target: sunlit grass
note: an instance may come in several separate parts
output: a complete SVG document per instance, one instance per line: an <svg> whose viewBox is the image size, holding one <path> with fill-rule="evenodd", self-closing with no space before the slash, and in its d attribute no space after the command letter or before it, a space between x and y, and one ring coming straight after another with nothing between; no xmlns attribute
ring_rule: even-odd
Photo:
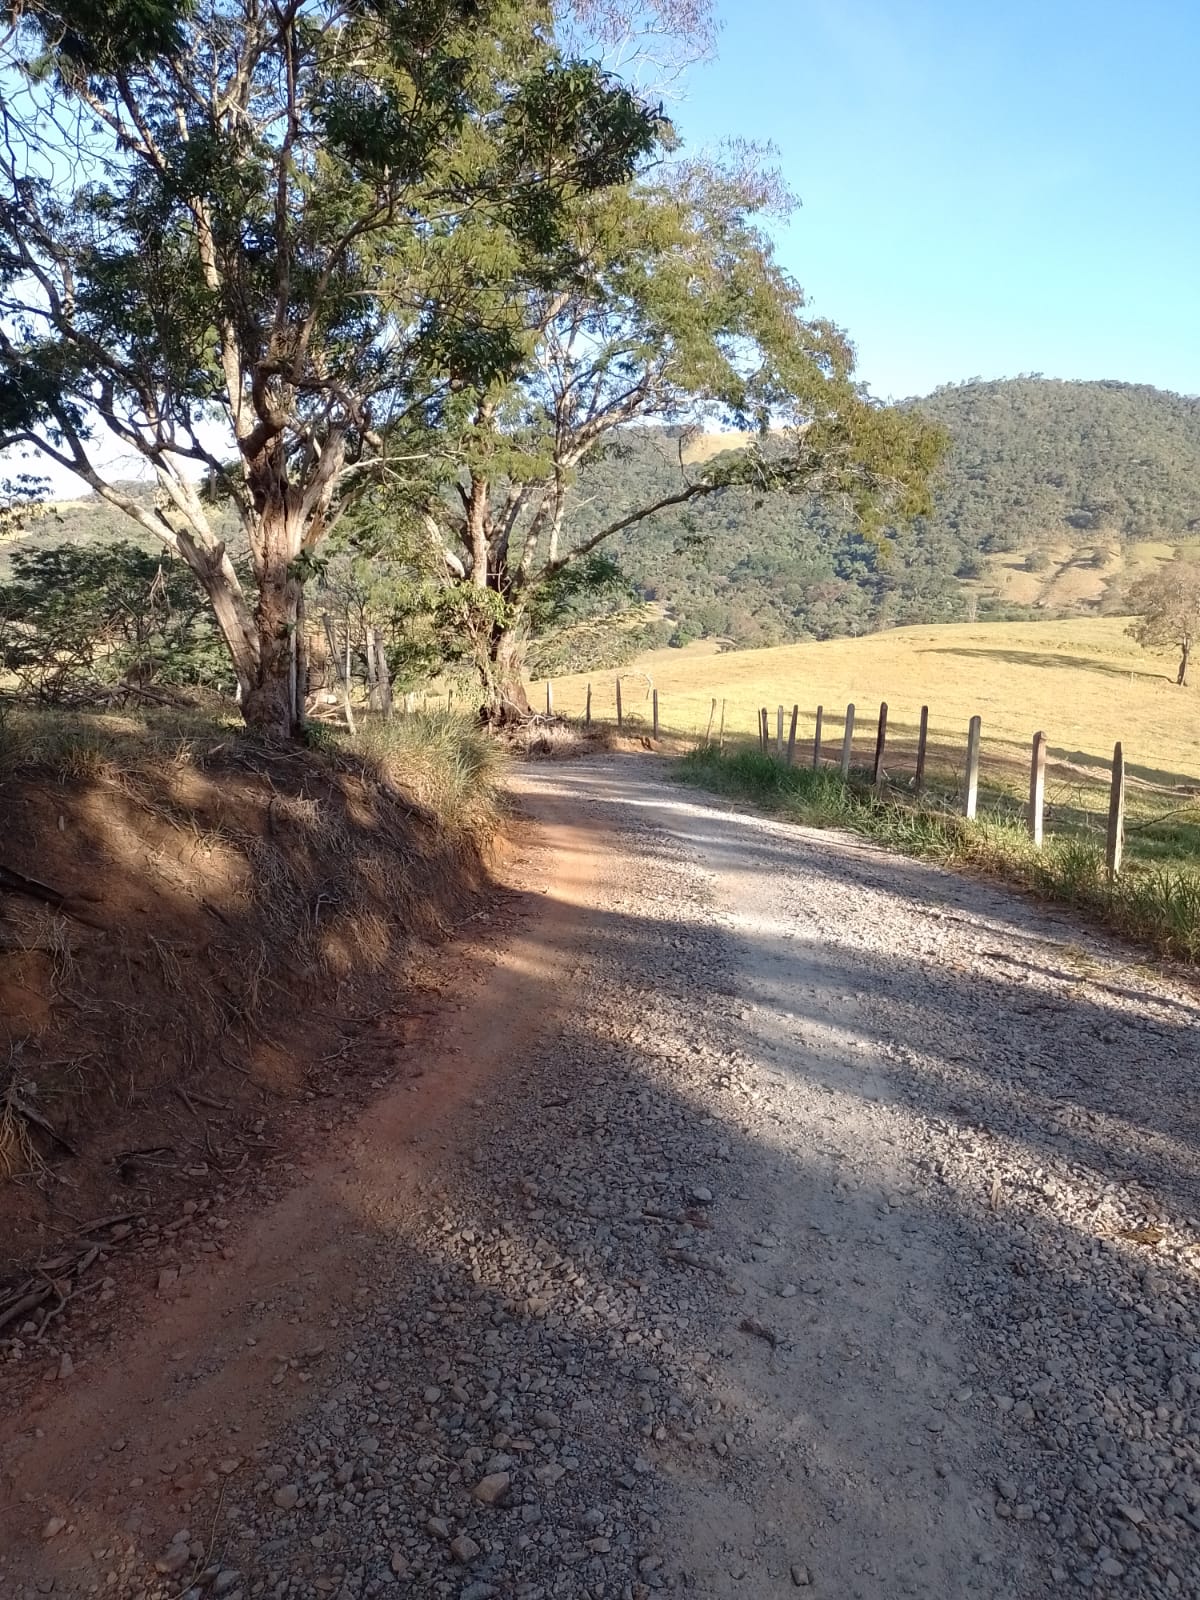
<svg viewBox="0 0 1200 1600"><path fill-rule="evenodd" d="M1044 898L1072 906L1167 955L1190 961L1200 960L1200 871L1183 867L1149 866L1133 862L1111 883L1100 846L1078 836L1050 837L1039 851L1021 822L1005 812L985 813L972 822L952 812L876 795L861 779L844 782L836 771L789 768L772 757L750 749L723 755L709 745L682 757L676 769L681 780L750 802L788 820L809 826L845 828L897 852L1014 883Z"/></svg>

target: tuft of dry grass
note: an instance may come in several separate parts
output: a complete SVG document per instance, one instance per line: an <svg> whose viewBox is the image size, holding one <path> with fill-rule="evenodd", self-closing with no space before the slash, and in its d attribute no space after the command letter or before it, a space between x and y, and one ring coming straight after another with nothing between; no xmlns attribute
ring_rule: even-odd
<svg viewBox="0 0 1200 1600"><path fill-rule="evenodd" d="M448 711L430 711L397 718L390 722L379 720L366 723L356 741L339 740L340 760L398 791L412 806L424 812L451 836L484 847L494 836L502 814L502 778L505 762L504 750L473 717Z"/></svg>

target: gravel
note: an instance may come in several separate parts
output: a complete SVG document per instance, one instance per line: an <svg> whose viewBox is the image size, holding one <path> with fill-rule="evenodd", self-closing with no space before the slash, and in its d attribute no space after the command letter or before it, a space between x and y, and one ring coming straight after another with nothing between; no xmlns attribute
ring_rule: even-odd
<svg viewBox="0 0 1200 1600"><path fill-rule="evenodd" d="M583 851L611 830L582 939L546 955L546 984L574 998L567 1020L534 1040L498 1105L461 1129L468 1160L446 1168L424 1211L379 1240L351 1312L339 1318L307 1410L222 1482L216 1554L181 1531L162 1561L194 1548L189 1596L273 1597L411 1595L463 1600L642 1600L660 1590L770 1598L806 1588L845 1600L1092 1595L1200 1597L1198 1009L1194 993L1063 918L1003 893L841 838L743 817L660 782L653 762L608 760L528 770L520 784L533 807L571 803ZM178 1568L168 1580L143 1572L102 1592L155 1597L180 1594Z"/></svg>

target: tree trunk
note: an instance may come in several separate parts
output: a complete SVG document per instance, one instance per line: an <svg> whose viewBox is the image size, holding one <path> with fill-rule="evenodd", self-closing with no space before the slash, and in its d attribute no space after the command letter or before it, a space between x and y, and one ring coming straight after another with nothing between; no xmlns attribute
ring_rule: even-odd
<svg viewBox="0 0 1200 1600"><path fill-rule="evenodd" d="M1181 643L1181 659L1177 677L1177 686L1186 686L1191 644L1190 638L1185 638Z"/></svg>
<svg viewBox="0 0 1200 1600"><path fill-rule="evenodd" d="M300 737L299 686L295 663L294 636L300 620L303 583L294 573L293 562L300 549L299 530L294 521L297 508L291 505L284 464L275 454L268 454L248 476L258 512L257 538L253 540L255 573L259 589L254 618L258 647L256 667L248 692L243 692L241 707L247 726L269 737L285 739Z"/></svg>
<svg viewBox="0 0 1200 1600"><path fill-rule="evenodd" d="M503 726L521 721L530 714L530 706L524 680L524 670L527 642L523 626L516 624L492 629L478 663L484 694L484 703L481 709L482 720L494 726Z"/></svg>
<svg viewBox="0 0 1200 1600"><path fill-rule="evenodd" d="M295 737L300 734L292 640L299 618L301 586L297 579L289 575L286 564L274 567L261 583L258 603L255 612L259 643L259 658L256 675L248 693L243 696L242 713L248 726L266 735L283 739Z"/></svg>
<svg viewBox="0 0 1200 1600"><path fill-rule="evenodd" d="M386 721L391 721L393 712L393 697L388 660L379 630L375 628L374 635L377 680L381 707Z"/></svg>

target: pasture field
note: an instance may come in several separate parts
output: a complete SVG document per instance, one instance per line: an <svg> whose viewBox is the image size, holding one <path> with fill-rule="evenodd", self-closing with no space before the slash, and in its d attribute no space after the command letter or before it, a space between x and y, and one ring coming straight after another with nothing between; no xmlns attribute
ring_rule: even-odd
<svg viewBox="0 0 1200 1600"><path fill-rule="evenodd" d="M971 715L982 716L980 808L1014 816L1025 801L1031 738L1038 728L1048 735L1047 826L1050 831L1094 834L1104 827L1109 767L1115 741L1121 740L1127 765L1128 857L1163 864L1200 866L1200 688L1175 686L1176 656L1145 652L1126 635L1124 618L1070 618L1043 622L922 625L856 638L724 653L707 643L647 653L621 672L626 724L647 732L651 718L650 684L659 690L661 732L686 744L703 738L713 698L717 700L716 736L724 701L726 749L755 745L758 709L768 705L774 735L777 705L800 704L796 761L811 763L816 707L824 705L823 756L838 760L846 703L856 705L855 767L870 765L880 701L889 702L887 775L896 791L910 789L921 705L930 706L928 773L931 804L955 805ZM554 680L554 708L563 715L582 716L589 679L593 687L593 717L615 721L615 673L596 672ZM545 689L535 686L533 701L539 705Z"/></svg>

